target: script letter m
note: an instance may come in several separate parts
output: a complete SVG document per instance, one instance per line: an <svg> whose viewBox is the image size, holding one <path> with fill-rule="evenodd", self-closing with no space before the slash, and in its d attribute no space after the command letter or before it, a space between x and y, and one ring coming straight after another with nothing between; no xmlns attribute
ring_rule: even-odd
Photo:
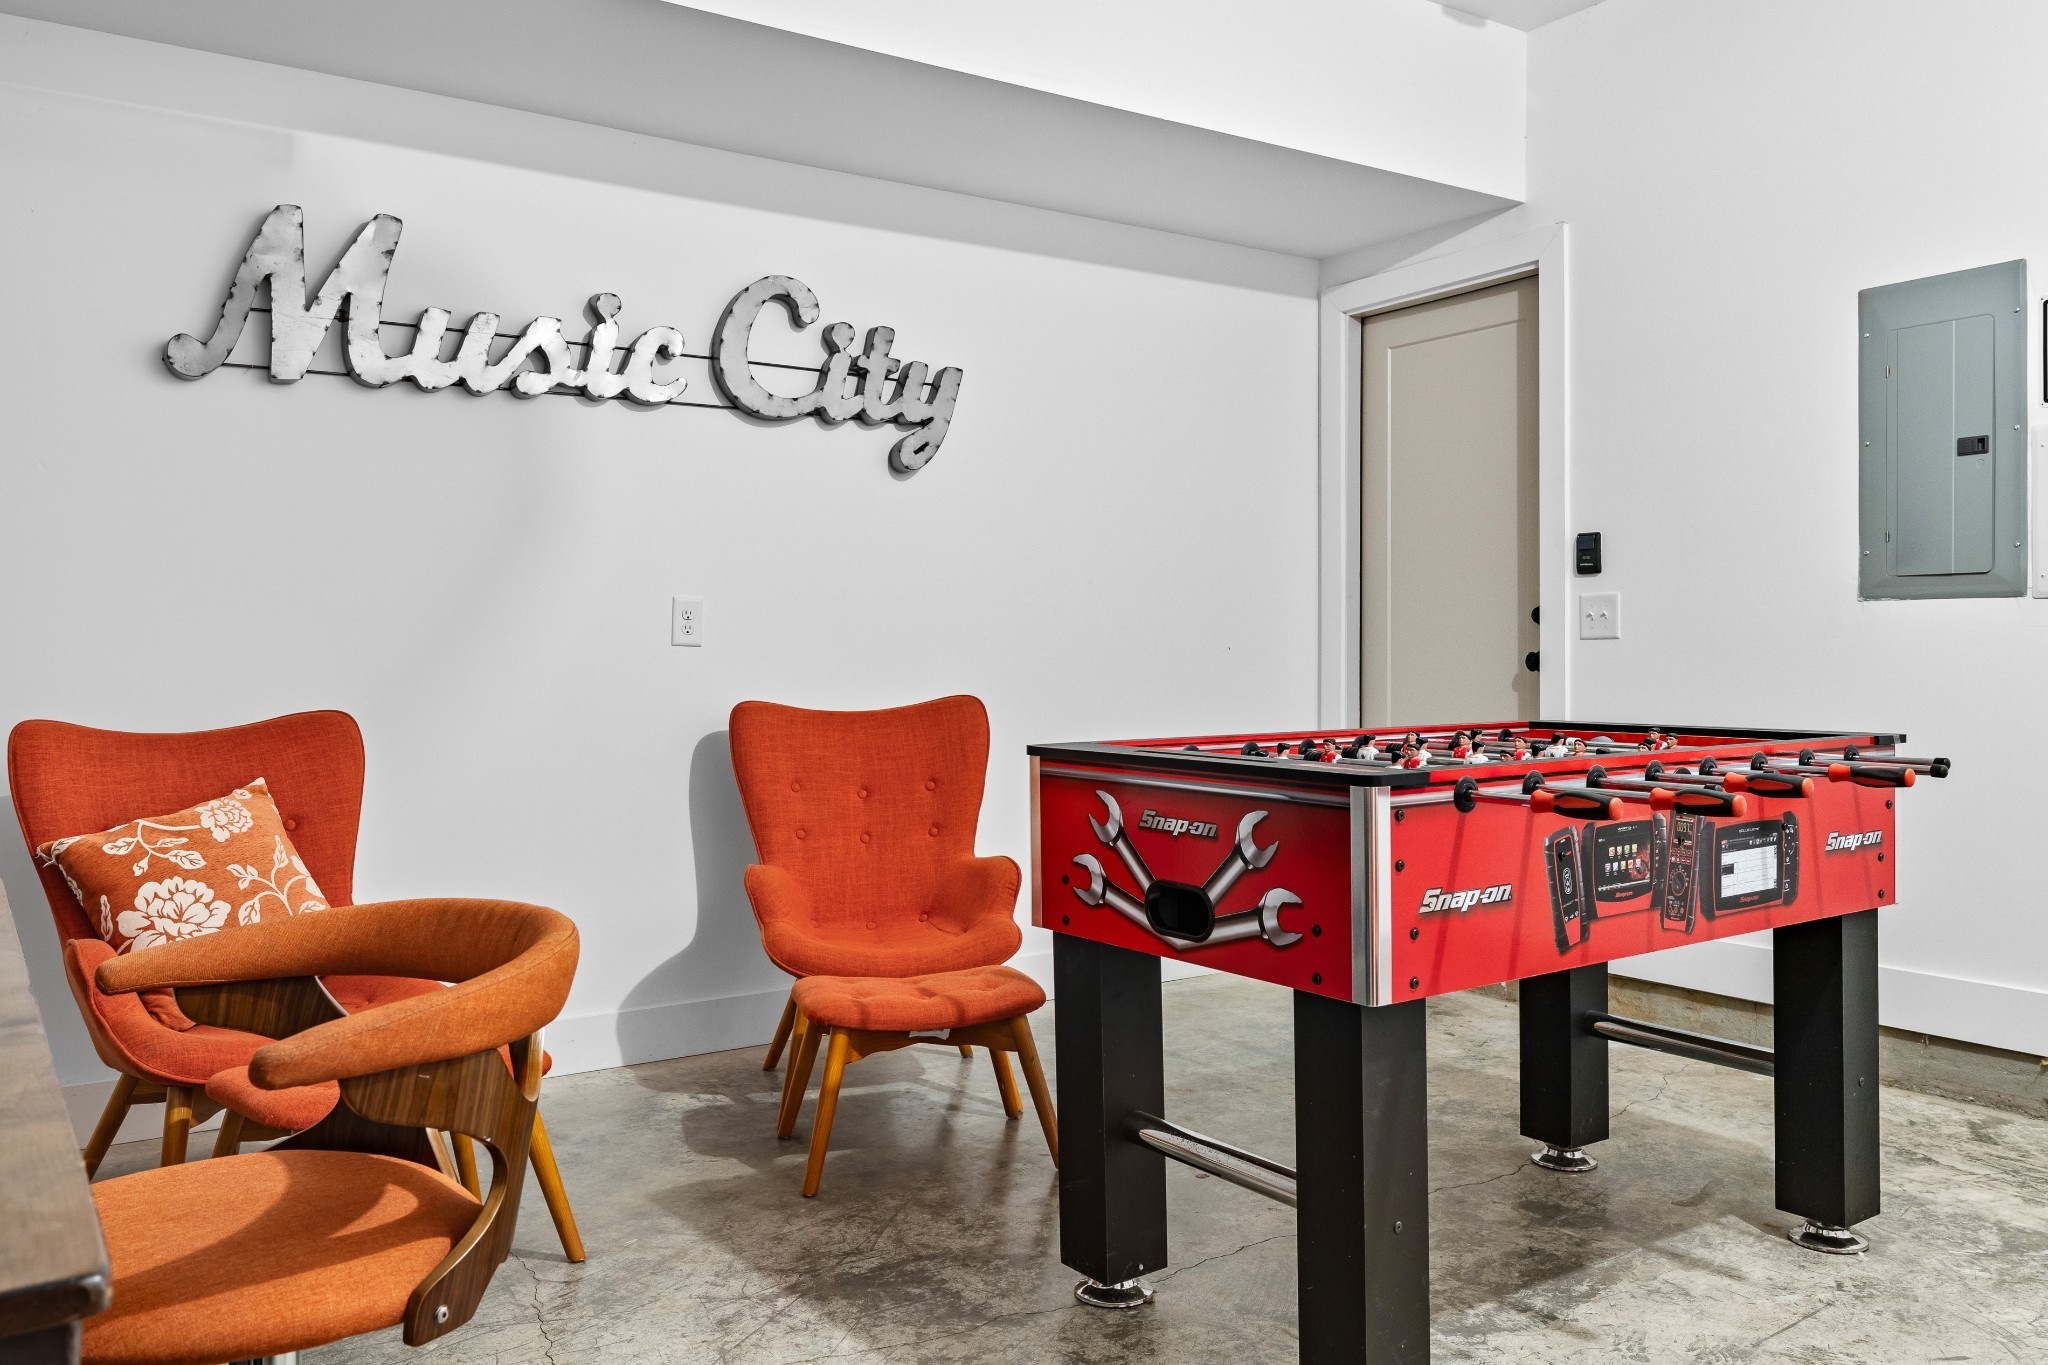
<svg viewBox="0 0 2048 1365"><path fill-rule="evenodd" d="M404 366L385 357L378 334L384 290L402 226L400 219L380 213L361 229L310 303L306 299L303 211L297 205L279 205L267 214L243 256L212 334L204 341L183 333L168 341L163 357L168 368L181 378L195 379L211 372L227 359L239 339L263 281L270 281L271 327L270 379L287 383L302 378L334 320L345 306L348 314L348 365L354 378L376 387L402 376L389 371Z"/></svg>

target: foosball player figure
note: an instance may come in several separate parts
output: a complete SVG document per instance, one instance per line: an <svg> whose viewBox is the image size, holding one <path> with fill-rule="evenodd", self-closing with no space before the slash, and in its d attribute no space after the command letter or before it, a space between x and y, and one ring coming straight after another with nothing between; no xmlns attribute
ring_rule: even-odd
<svg viewBox="0 0 2048 1365"><path fill-rule="evenodd" d="M1541 759L1554 759L1568 757L1572 751L1570 745L1562 736L1558 736L1540 751L1538 755Z"/></svg>
<svg viewBox="0 0 2048 1365"><path fill-rule="evenodd" d="M1409 769L1418 769L1427 765L1429 759L1417 741L1404 741L1396 766Z"/></svg>
<svg viewBox="0 0 2048 1365"><path fill-rule="evenodd" d="M1656 727L1651 727L1646 734L1646 741L1650 750L1654 752L1663 751L1675 748L1677 742L1674 736Z"/></svg>

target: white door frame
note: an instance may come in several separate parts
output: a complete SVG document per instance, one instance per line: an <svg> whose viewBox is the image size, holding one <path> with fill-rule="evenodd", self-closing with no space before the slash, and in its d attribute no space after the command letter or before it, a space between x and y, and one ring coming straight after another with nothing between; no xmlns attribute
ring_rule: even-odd
<svg viewBox="0 0 2048 1365"><path fill-rule="evenodd" d="M1566 227L1561 223L1400 266L1320 292L1320 633L1318 703L1321 726L1346 729L1359 723L1361 631L1361 383L1364 316L1491 284L1535 270L1538 278L1539 416L1538 488L1540 647L1539 720L1569 719L1570 641L1568 495L1569 398ZM1488 719L1473 717L1399 717L1404 723Z"/></svg>

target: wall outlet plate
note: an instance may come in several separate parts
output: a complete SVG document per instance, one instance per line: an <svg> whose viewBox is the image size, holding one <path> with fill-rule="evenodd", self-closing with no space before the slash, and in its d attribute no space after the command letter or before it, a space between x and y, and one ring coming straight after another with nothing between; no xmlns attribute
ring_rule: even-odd
<svg viewBox="0 0 2048 1365"><path fill-rule="evenodd" d="M1619 604L1619 593L1586 593L1578 596L1579 639L1620 639Z"/></svg>
<svg viewBox="0 0 2048 1365"><path fill-rule="evenodd" d="M674 597L672 601L672 621L671 644L677 646L701 646L704 642L704 613L702 598Z"/></svg>

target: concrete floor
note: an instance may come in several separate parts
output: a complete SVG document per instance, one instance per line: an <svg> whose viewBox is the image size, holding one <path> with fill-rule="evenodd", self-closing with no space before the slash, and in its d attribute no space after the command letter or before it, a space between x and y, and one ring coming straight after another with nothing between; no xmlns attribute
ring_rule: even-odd
<svg viewBox="0 0 2048 1365"><path fill-rule="evenodd" d="M790 1143L772 1136L775 1084L751 1049L550 1080L543 1105L591 1255L585 1266L567 1265L531 1184L513 1258L500 1270L476 1319L427 1351L443 1365L596 1362L978 1362L1296 1362L1292 1212L1227 1184L1169 1165L1172 1258L1151 1308L1117 1315L1076 1306L1058 1256L1055 1180L1034 1120L1004 1121L986 1058L923 1047L860 1062L850 1075L820 1198L798 1196L810 1110ZM1533 1169L1515 1132L1515 1007L1468 994L1431 1003L1433 1358L1440 1362L1801 1362L2048 1362L2048 1122L1890 1088L1884 1091L1886 1214L1862 1226L1875 1248L1866 1258L1828 1258L1790 1246L1773 1204L1769 1081L1620 1047L1612 1049L1614 1134L1594 1175L1567 1178ZM1290 1006L1286 992L1218 975L1165 987L1170 1114L1199 1130L1291 1160ZM393 1331L306 1354L305 1365L418 1361ZM108 1161L109 1175L153 1161L149 1144L131 1144ZM1052 1065L1049 1012L1036 1023Z"/></svg>

